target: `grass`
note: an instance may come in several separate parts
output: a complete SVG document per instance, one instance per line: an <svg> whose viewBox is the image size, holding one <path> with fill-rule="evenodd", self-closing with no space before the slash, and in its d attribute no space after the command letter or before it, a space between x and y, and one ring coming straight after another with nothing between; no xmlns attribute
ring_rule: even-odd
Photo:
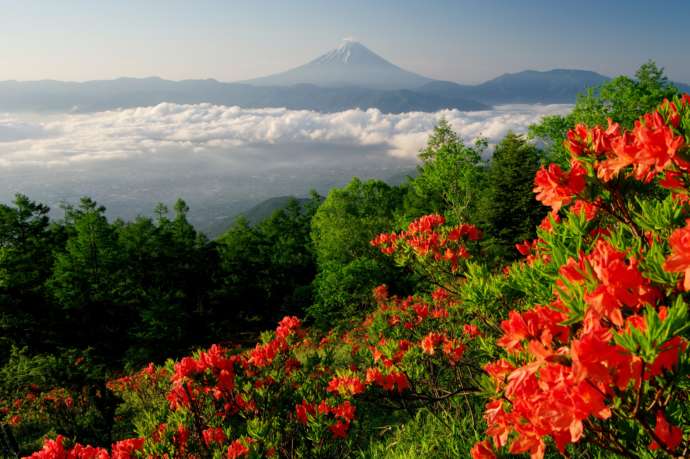
<svg viewBox="0 0 690 459"><path fill-rule="evenodd" d="M367 448L359 452L359 458L376 459L414 459L427 457L432 458L458 458L469 457L469 452L474 443L480 439L479 435L481 431L475 433L475 427L470 416L459 418L445 412L435 413L428 409L421 409L409 422L384 429L372 439Z"/></svg>

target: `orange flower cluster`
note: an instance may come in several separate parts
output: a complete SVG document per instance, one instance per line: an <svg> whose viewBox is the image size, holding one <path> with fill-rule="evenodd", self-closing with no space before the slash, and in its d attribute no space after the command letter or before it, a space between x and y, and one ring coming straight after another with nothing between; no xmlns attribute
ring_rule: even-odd
<svg viewBox="0 0 690 459"><path fill-rule="evenodd" d="M690 219L688 219L685 227L675 230L671 235L669 239L669 243L671 247L672 253L666 260L664 264L664 269L670 272L679 272L683 273L684 277L683 287L686 291L690 291Z"/></svg>
<svg viewBox="0 0 690 459"><path fill-rule="evenodd" d="M562 453L569 444L579 442L593 423L608 421L615 416L616 401L626 400L634 406L628 415L653 438L649 448L661 448L672 455L682 442L682 430L666 421L664 409L657 409L655 429L638 410L646 390L657 390L660 397L663 378L678 369L681 355L689 345L684 337L660 334L668 318L669 290L656 285L643 271L645 251L634 253L615 247L620 238L607 228L598 227L589 234L588 251L567 259L558 269L558 277L554 283L554 300L547 306L537 305L524 312L511 311L501 326L504 335L496 342L507 352L508 358L486 364L484 369L496 385L497 395L487 403L485 411L489 439L476 444L470 453L474 459L496 458L494 450L506 447L511 454L529 453L533 459L544 458L548 436ZM659 177L662 185L678 193L687 193L684 183L690 170L684 134L679 130L682 118L690 116L690 98L686 96L675 103L666 101L659 110L642 117L630 132L623 132L620 126L610 121L607 128L578 126L568 133L566 144L573 158L568 172L553 164L537 173L534 190L539 200L557 212L564 206L575 202L570 211L590 221L599 215L602 208L624 225L635 225L617 184L610 183L615 177L648 184ZM684 274L683 290L690 290L690 223L689 219L685 227L673 231L668 242L671 252L662 265L667 272ZM538 256L546 263L551 263L548 244L541 240L516 245L531 264ZM631 231L647 249L660 243L658 237L633 227ZM650 317L656 325L653 333L649 328ZM587 201L587 191L596 198ZM553 231L550 218L547 231Z"/></svg>
<svg viewBox="0 0 690 459"><path fill-rule="evenodd" d="M84 446L78 443L69 448L64 447L65 438L59 434L55 440L46 440L42 449L32 454L26 459L131 459L137 456L134 454L141 449L145 440L143 438L137 439L129 439L118 442L112 445L111 454L106 449L89 446Z"/></svg>
<svg viewBox="0 0 690 459"><path fill-rule="evenodd" d="M550 164L548 168L542 166L536 174L534 192L537 193L537 200L557 211L564 205L569 204L577 195L583 191L586 185L586 170L576 162L572 169L565 173L558 164Z"/></svg>
<svg viewBox="0 0 690 459"><path fill-rule="evenodd" d="M481 239L482 233L475 225L463 224L450 228L443 228L446 219L440 215L433 214L418 218L409 224L407 230L396 233L385 233L379 235L371 241L371 245L378 248L382 253L390 255L400 250L410 250L419 257L430 257L436 261L444 261L450 264L453 271L457 271L459 260L467 259L470 255L464 242L470 241L475 242Z"/></svg>
<svg viewBox="0 0 690 459"><path fill-rule="evenodd" d="M650 181L659 173L672 166L684 172L690 171L690 162L679 152L685 145L685 138L678 133L682 111L686 110L690 102L688 95L684 95L677 104L666 100L658 111L646 114L636 122L631 132L623 132L618 124L610 121L607 129L596 127L589 129L583 125L579 125L573 130L569 132L566 146L574 157L579 159L586 157L593 161L597 175L602 180L607 182L618 176L621 171L630 167L630 176L644 182Z"/></svg>

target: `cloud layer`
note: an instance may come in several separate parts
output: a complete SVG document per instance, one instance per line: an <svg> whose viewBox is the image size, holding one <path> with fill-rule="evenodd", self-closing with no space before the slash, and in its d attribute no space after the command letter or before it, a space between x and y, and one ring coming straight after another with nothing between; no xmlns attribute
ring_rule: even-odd
<svg viewBox="0 0 690 459"><path fill-rule="evenodd" d="M396 157L413 158L424 144L430 131L441 117L445 117L464 140L470 141L479 136L487 137L490 142L496 142L510 130L521 132L530 124L538 121L543 116L568 112L569 105L542 105L502 106L489 111L467 112L448 110L432 113L413 112L400 114L384 114L375 109L346 111L330 114L282 109L248 109L207 104L185 105L164 103L156 106L86 114L66 114L43 120L27 120L15 115L0 115L0 167L31 165L64 165L113 159L164 157L168 153L232 155L238 147L290 144L333 144L348 147L379 147Z"/></svg>

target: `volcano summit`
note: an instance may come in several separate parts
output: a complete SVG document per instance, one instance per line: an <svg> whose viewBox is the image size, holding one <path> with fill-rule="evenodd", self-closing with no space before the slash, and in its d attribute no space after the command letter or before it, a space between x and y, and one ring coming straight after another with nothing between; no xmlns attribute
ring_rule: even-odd
<svg viewBox="0 0 690 459"><path fill-rule="evenodd" d="M421 86L434 80L403 69L393 64L358 42L350 40L344 40L342 44L337 48L328 52L308 63L284 72L247 81L246 83L258 86L289 86L297 84L310 84L322 87L355 87L386 90L413 89Z"/></svg>

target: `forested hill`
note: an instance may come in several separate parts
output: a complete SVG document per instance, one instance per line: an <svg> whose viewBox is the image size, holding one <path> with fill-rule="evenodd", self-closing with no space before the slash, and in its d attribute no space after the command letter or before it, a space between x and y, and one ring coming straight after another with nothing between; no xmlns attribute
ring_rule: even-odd
<svg viewBox="0 0 690 459"><path fill-rule="evenodd" d="M236 215L225 218L219 219L205 229L205 233L211 237L215 237L222 234L231 226L233 222L240 218L246 219L250 225L256 225L272 216L277 211L284 209L290 205L292 200L296 200L302 206L306 206L311 200L307 198L299 198L292 196L277 196L263 201Z"/></svg>
<svg viewBox="0 0 690 459"><path fill-rule="evenodd" d="M486 143L464 144L444 119L436 126L420 154L418 173L398 185L354 179L347 185L303 202L292 200L255 225L241 217L216 240L209 240L187 222L188 206L180 199L171 210L159 204L154 218L108 221L104 209L88 197L65 211L63 219L50 222L47 207L24 196L0 208L0 448L4 457L28 456L33 459L166 457L173 458L307 457L311 458L496 457L687 457L690 446L688 290L690 286L690 95L681 95L652 62L641 67L635 78L619 77L605 83L599 93L582 96L568 115L547 117L530 129L531 138L510 133L485 156Z"/></svg>

